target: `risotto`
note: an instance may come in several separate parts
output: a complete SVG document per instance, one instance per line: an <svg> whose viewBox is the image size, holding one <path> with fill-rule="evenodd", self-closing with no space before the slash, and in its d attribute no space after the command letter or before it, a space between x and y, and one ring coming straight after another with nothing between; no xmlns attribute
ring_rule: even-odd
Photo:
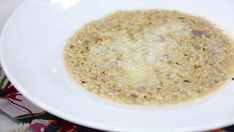
<svg viewBox="0 0 234 132"><path fill-rule="evenodd" d="M154 104L158 105L174 103L186 101L207 95L221 86L233 74L234 52L234 42L213 24L203 18L182 13L176 11L162 10L137 10L133 11L119 11L112 14L101 19L89 22L78 30L70 39L64 50L64 60L66 68L68 72L74 80L88 90L96 94L115 101L127 104Z"/></svg>

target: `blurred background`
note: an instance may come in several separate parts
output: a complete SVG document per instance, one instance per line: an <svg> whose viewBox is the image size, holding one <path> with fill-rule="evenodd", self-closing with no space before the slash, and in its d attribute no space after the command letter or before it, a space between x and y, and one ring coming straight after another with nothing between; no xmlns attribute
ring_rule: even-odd
<svg viewBox="0 0 234 132"><path fill-rule="evenodd" d="M14 10L23 0L0 0L0 32L5 22L9 16Z"/></svg>

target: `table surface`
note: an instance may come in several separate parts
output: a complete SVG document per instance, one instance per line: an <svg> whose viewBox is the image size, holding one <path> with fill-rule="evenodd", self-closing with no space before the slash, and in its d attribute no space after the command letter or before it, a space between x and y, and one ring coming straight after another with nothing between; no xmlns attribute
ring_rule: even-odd
<svg viewBox="0 0 234 132"><path fill-rule="evenodd" d="M31 129L36 132L45 131L45 130L50 131L69 131L90 132L96 132L100 130L96 130L78 125L69 122L59 118L46 112L33 104L22 96L11 84L7 79L1 67L0 68L0 111L4 112L8 115L12 117L20 122L28 123ZM0 0L0 32L3 27L5 22L10 15L14 10L23 0ZM0 131L3 131L13 126L14 126L15 122L0 115ZM228 128L213 130L213 132L232 131L234 131L234 127L228 127Z"/></svg>

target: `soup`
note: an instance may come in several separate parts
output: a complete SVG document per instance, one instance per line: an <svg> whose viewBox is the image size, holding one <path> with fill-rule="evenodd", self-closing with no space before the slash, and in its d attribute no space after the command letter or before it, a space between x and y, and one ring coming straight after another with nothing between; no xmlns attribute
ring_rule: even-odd
<svg viewBox="0 0 234 132"><path fill-rule="evenodd" d="M222 85L233 73L234 51L234 42L220 29L210 22L203 18L182 13L176 11L162 10L137 10L133 11L118 11L101 19L89 22L80 28L70 39L64 50L64 60L67 71L74 80L88 90L96 94L111 100L127 104L160 105L182 102L201 97L214 91Z"/></svg>

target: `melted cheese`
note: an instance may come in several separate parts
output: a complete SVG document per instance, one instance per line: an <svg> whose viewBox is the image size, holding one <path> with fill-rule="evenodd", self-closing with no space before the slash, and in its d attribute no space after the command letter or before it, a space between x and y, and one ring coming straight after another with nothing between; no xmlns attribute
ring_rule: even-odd
<svg viewBox="0 0 234 132"><path fill-rule="evenodd" d="M167 23L154 28L155 29L147 30L146 34L141 39L137 40L131 40L126 36L128 36L126 32L114 32L115 36L115 41L102 46L96 46L92 48L90 52L91 56L96 55L101 51L104 53L99 57L103 56L110 56L111 58L115 58L115 52L122 53L122 58L118 62L118 66L124 71L124 75L118 79L121 81L136 87L140 84L147 85L155 85L157 79L157 75L153 69L151 65L158 66L165 66L162 68L167 68L172 69L167 65L163 64L159 61L157 61L157 56L161 56L165 54L165 47L169 43L163 39L162 36L169 33L173 33L175 34L181 31L186 32L190 32L184 29L186 28L185 24L181 22L176 21L172 23ZM187 33L183 33L184 36ZM182 33L178 34L179 35Z"/></svg>

